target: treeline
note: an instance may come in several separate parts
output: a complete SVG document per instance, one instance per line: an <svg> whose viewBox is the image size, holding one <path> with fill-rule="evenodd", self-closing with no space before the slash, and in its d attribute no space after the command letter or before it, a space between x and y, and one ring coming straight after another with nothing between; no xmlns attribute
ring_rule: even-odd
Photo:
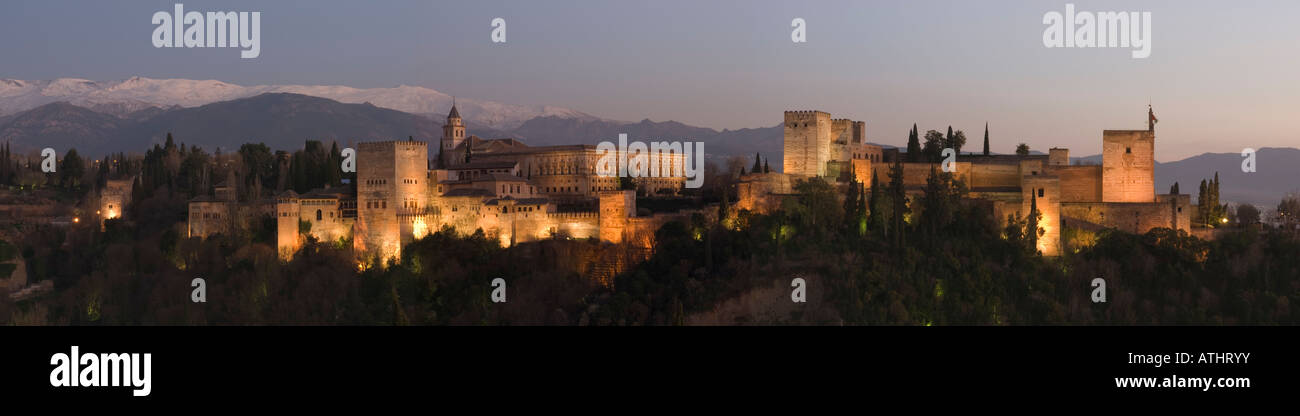
<svg viewBox="0 0 1300 416"><path fill-rule="evenodd" d="M1142 235L1102 230L1090 244L1071 248L1063 257L1049 258L1037 254L1037 213L1005 219L994 218L990 203L965 198L968 188L951 175L935 171L921 193L909 195L903 187L901 166L896 163L885 177L838 187L817 178L799 182L780 210L767 216L734 209L730 199L722 199L717 214L668 224L657 231L653 255L614 277L610 288L592 278L601 265L625 257L622 245L556 239L504 248L480 232L464 238L448 228L405 246L399 262L358 265L349 246L311 241L287 263L276 256L272 222L245 233L202 240L181 238L165 214L138 212L132 222L108 221L104 230L67 231L51 227L23 242L33 279L55 279L56 293L17 304L0 299L0 318L16 323L97 324L518 324L641 325L778 323L896 325L1123 324L1296 324L1300 311L1292 307L1300 292L1300 236L1294 229L1247 227L1214 241L1203 241L1176 230L1158 229ZM195 276L207 279L208 303L190 303L190 282ZM807 282L807 303L791 303L791 281L797 277ZM493 279L505 280L507 303L492 303ZM1094 303L1094 278L1106 281L1105 303ZM139 209L164 211L156 190ZM251 180L280 179L264 163ZM187 186L180 175L156 189ZM269 153L252 147L246 151L256 159ZM311 156L330 163L330 151ZM741 310L734 317L719 310Z"/></svg>

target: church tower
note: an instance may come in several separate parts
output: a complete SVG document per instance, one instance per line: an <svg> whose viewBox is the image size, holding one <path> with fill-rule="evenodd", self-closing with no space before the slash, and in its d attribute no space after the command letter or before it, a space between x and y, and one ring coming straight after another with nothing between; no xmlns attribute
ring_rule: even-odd
<svg viewBox="0 0 1300 416"><path fill-rule="evenodd" d="M446 123L443 127L443 134L441 138L441 151L440 153L445 160L442 161L445 167L448 161L455 160L455 158L449 158L455 148L461 144L465 139L465 127L453 97L453 105L447 117Z"/></svg>

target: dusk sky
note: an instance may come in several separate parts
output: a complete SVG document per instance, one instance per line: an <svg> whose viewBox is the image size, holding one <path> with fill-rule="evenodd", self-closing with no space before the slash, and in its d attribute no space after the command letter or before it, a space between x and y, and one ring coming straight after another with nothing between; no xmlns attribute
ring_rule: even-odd
<svg viewBox="0 0 1300 416"><path fill-rule="evenodd" d="M1153 42L1149 59L1132 59L1129 48L1048 48L1043 45L1044 12L1065 12L1064 1L447 1L185 1L186 11L262 11L261 57L245 61L232 49L155 49L150 42L152 13L171 10L176 1L5 1L0 16L0 78L35 80L69 77L106 81L132 77L213 79L240 84L336 84L362 88L419 85L456 95L511 103L557 105L616 120L671 120L716 129L774 126L785 110L816 109L867 122L869 141L902 146L913 122L924 130L964 129L976 149L986 120L990 125L994 152L1011 152L1020 141L1037 150L1068 146L1076 157L1099 153L1102 129L1144 129L1148 101L1161 121L1157 128L1157 161L1171 161L1205 152L1240 152L1243 147L1300 147L1296 99L1300 96L1300 31L1294 21L1300 14L1300 1L1074 1L1078 11L1151 11ZM491 19L506 18L508 44L490 43ZM808 43L791 43L792 18L808 21Z"/></svg>

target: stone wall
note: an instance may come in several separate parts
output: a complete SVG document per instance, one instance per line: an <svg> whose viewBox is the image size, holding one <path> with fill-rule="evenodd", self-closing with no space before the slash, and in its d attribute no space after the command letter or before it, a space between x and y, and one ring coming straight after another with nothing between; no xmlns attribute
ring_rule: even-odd
<svg viewBox="0 0 1300 416"><path fill-rule="evenodd" d="M1084 203L1063 203L1061 209L1064 216L1109 228L1113 228L1135 234L1143 234L1155 228L1175 228L1190 232L1190 195L1161 195L1161 201L1149 203L1110 203L1106 202Z"/></svg>
<svg viewBox="0 0 1300 416"><path fill-rule="evenodd" d="M1049 169L1050 173L1060 178L1061 188L1062 193L1061 198L1062 202L1100 202L1102 189L1101 181L1102 167L1094 165L1085 165L1081 166L1062 166Z"/></svg>
<svg viewBox="0 0 1300 416"><path fill-rule="evenodd" d="M225 201L190 201L188 208L188 237L206 238L213 235L229 233L233 223L231 204Z"/></svg>

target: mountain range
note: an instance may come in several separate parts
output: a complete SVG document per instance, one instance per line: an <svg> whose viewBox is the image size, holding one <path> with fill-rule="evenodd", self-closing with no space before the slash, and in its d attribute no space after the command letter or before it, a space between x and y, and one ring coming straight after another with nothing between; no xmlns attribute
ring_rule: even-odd
<svg viewBox="0 0 1300 416"><path fill-rule="evenodd" d="M445 114L454 100L452 96L429 88L403 85L391 88L362 89L344 86L274 85L244 86L213 80L161 79L134 77L125 80L104 82L72 78L36 81L0 79L0 116L9 115L57 102L66 102L100 112L123 117L148 108L196 107L217 102L247 98L268 93L291 93L330 99L344 103L369 103L375 106L415 114ZM591 115L563 107L543 105L527 106L464 98L455 101L465 121L496 129L512 129L532 118L546 116L580 119L597 119Z"/></svg>
<svg viewBox="0 0 1300 416"><path fill-rule="evenodd" d="M394 88L364 89L335 86L241 86L215 81L135 79L109 83L70 79L47 81L0 80L0 142L9 142L17 154L29 153L45 147L72 148L92 157L118 151L139 152L164 141L169 132L178 142L229 151L247 142L262 142L274 149L298 149L305 140L338 141L345 144L371 140L389 140L409 137L432 141L441 136L441 127L452 97L429 88L402 86ZM704 141L707 157L722 165L725 157L740 156L752 161L755 152L770 160L773 168L780 170L783 134L781 126L720 131L671 121L620 122L556 106L523 106L460 98L455 100L471 134L487 138L512 137L531 145L588 144L617 140L619 133L627 133L630 140ZM1300 148L1267 148L1257 151L1258 173L1242 174L1240 154L1206 154L1156 165L1157 192L1164 193L1176 181L1184 193L1195 194L1199 181L1221 173L1223 200L1272 207L1284 194L1300 190L1293 178L1300 177ZM1075 163L1100 163L1100 155L1072 158Z"/></svg>

